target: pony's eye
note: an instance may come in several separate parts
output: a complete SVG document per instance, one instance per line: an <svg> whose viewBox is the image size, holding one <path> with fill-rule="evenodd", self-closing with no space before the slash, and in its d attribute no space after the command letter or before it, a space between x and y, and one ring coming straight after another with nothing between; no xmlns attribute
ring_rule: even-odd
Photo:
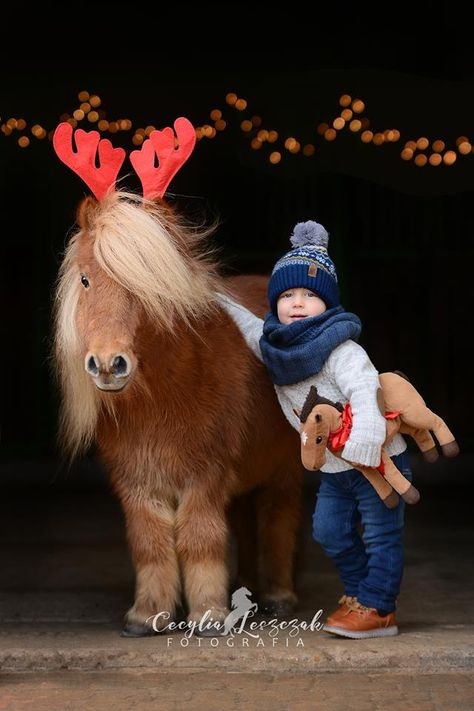
<svg viewBox="0 0 474 711"><path fill-rule="evenodd" d="M316 444L321 444L322 440L323 442L323 438L320 434L319 436L317 436L316 440Z"/></svg>
<svg viewBox="0 0 474 711"><path fill-rule="evenodd" d="M81 282L82 284L85 288L89 288L90 284L89 285L89 281L85 275L81 275Z"/></svg>

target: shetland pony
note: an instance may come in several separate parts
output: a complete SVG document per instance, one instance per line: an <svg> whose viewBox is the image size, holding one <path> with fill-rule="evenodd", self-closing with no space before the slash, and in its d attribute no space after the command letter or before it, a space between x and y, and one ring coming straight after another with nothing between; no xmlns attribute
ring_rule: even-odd
<svg viewBox="0 0 474 711"><path fill-rule="evenodd" d="M77 214L78 230L68 244L57 281L55 305L55 359L62 397L60 425L62 443L72 458L95 443L124 511L129 546L136 573L135 599L125 618L124 636L140 636L152 633L150 617L166 610L172 618L183 603L190 621L198 621L208 609L212 620L221 623L228 614L229 576L229 519L235 522L239 540L239 584L257 592L257 576L260 572L262 603L269 612L288 613L296 603L292 580L292 562L299 520L302 474L297 435L284 418L265 370L247 348L237 327L216 301L216 291L225 291L262 316L266 307L266 278L258 277L220 278L215 258L204 245L209 234L189 228L163 203L149 201L124 192L111 192L98 202L89 196L82 201Z"/></svg>

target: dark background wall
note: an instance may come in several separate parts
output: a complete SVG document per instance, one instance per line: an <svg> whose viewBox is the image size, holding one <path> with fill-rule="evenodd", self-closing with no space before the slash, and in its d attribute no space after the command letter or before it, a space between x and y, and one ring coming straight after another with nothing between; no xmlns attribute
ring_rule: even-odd
<svg viewBox="0 0 474 711"><path fill-rule="evenodd" d="M121 4L76 8L76 21L63 20L53 8L28 19L12 9L5 11L2 42L13 40L16 52L7 58L2 79L1 123L13 116L54 129L61 113L76 109L78 91L85 89L100 96L109 117L129 117L136 126L171 125L177 115L187 115L196 126L208 122L211 109L222 109L228 128L212 140L204 139L170 187L177 194L176 205L192 218L221 219L214 239L222 248L221 260L227 273L268 272L279 255L289 247L288 237L296 221L316 218L330 231L330 253L338 267L345 307L359 314L364 325L361 341L380 371L398 368L409 374L432 408L448 420L466 451L474 447L469 415L472 388L468 340L472 299L474 155L459 156L454 167L418 167L399 158L404 142L421 136L444 139L451 148L460 134L474 141L472 53L466 26L455 12L448 18L425 14L393 17L387 25L368 12L317 10L309 17L297 2L287 11L275 11L270 5L230 4L228 18L220 5L131 8ZM50 373L50 315L54 282L78 200L89 190L55 155L50 142L32 140L30 148L20 149L14 136L0 135L0 167L2 255L2 457L6 459L54 457L57 399ZM320 121L331 123L340 111L338 100L344 92L364 100L372 129L398 128L401 141L379 147L362 144L359 137L345 130L330 144L315 132ZM268 127L316 144L315 156L289 155L284 149L281 164L270 166L267 147L253 152L239 124L257 113ZM226 106L225 97L230 90L247 99L248 109L240 113ZM114 135L113 143L131 149L130 133ZM134 175L124 180L130 188L139 188Z"/></svg>

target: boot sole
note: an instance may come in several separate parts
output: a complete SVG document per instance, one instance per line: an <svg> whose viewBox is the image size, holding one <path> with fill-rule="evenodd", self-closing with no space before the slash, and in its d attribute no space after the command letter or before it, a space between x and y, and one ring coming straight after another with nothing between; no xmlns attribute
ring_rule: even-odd
<svg viewBox="0 0 474 711"><path fill-rule="evenodd" d="M328 626L324 625L322 630L335 635L353 639L361 639L377 637L381 637L396 636L398 633L398 626L392 626L385 628L380 628L372 630L361 631L349 630L333 626Z"/></svg>

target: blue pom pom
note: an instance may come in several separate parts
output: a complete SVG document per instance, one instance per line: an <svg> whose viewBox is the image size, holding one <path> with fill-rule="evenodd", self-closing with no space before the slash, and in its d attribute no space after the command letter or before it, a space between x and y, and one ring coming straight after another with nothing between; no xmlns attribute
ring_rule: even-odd
<svg viewBox="0 0 474 711"><path fill-rule="evenodd" d="M294 248L307 246L308 247L323 247L327 249L329 237L328 233L322 225L314 221L299 222L294 228L290 241Z"/></svg>

